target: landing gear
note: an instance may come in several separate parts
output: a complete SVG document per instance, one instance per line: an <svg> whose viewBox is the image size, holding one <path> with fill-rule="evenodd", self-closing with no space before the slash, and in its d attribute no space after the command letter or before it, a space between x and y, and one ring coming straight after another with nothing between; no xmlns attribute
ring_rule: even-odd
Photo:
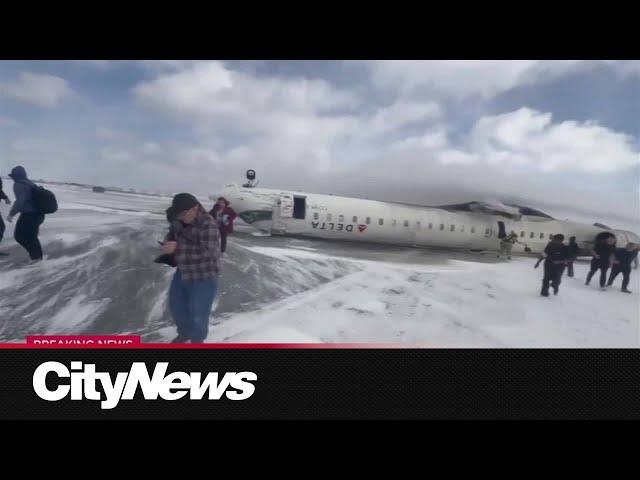
<svg viewBox="0 0 640 480"><path fill-rule="evenodd" d="M248 181L247 183L243 184L244 189L245 188L253 188L258 185L257 184L256 178L256 174L255 170L251 169L248 169L246 173L246 177Z"/></svg>

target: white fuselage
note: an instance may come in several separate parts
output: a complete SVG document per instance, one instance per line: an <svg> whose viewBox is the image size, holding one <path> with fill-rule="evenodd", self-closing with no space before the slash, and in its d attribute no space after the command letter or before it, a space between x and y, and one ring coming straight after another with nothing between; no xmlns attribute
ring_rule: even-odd
<svg viewBox="0 0 640 480"><path fill-rule="evenodd" d="M498 250L500 245L500 233L514 230L518 235L518 242L513 247L513 253L524 252L541 253L553 234L562 233L567 240L574 235L578 244L586 250L591 246L595 235L605 229L590 225L535 216L523 215L517 220L500 215L474 211L450 211L435 207L420 206L328 195L270 189L240 187L236 184L226 185L223 195L229 200L240 217L256 228L274 234L306 236L327 239L381 243L411 246L487 250ZM617 230L612 230L618 238L618 245L640 240L634 233Z"/></svg>

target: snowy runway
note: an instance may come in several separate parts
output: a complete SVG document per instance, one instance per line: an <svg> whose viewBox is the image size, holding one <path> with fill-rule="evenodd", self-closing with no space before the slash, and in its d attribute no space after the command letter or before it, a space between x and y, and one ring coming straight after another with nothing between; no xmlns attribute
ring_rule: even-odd
<svg viewBox="0 0 640 480"><path fill-rule="evenodd" d="M559 297L539 297L543 268L533 269L534 259L521 257L509 262L496 262L495 256L371 245L361 245L277 237L257 237L241 232L229 238L229 246L221 265L220 288L211 322L209 342L355 342L394 343L430 347L640 347L640 271L632 270L631 295L620 292L620 277L615 287L601 293L594 280L589 288L584 285L588 262L575 263L576 279L563 277ZM171 199L121 194L98 194L78 187L51 186L59 199L60 211L44 222L41 237L47 259L42 265L28 266L26 253L12 240L13 224L9 224L0 249L10 254L0 259L0 341L22 342L28 334L139 334L146 342L170 340L176 333L165 302L173 269L152 262L167 226L164 212Z"/></svg>

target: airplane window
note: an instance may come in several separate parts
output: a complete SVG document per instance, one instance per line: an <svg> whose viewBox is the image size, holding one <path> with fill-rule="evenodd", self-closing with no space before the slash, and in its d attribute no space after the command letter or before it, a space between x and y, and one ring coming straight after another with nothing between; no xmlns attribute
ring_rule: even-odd
<svg viewBox="0 0 640 480"><path fill-rule="evenodd" d="M338 222L340 223L344 223L344 215L339 215L338 218Z"/></svg>
<svg viewBox="0 0 640 480"><path fill-rule="evenodd" d="M461 232L464 232L465 230L465 225L462 225L461 228Z"/></svg>
<svg viewBox="0 0 640 480"><path fill-rule="evenodd" d="M544 239L544 233L540 233L540 239Z"/></svg>
<svg viewBox="0 0 640 480"><path fill-rule="evenodd" d="M450 225L450 230L451 232L455 231L455 225L453 224Z"/></svg>
<svg viewBox="0 0 640 480"><path fill-rule="evenodd" d="M491 231L490 228L486 228L485 233L485 235L490 235Z"/></svg>
<svg viewBox="0 0 640 480"><path fill-rule="evenodd" d="M475 226L472 226L471 228L471 232L472 234L475 233Z"/></svg>
<svg viewBox="0 0 640 480"><path fill-rule="evenodd" d="M365 222L367 225L371 223L371 219L370 217L366 217L366 222Z"/></svg>
<svg viewBox="0 0 640 480"><path fill-rule="evenodd" d="M319 213L317 212L315 212L313 216L314 220L318 220L319 218Z"/></svg>
<svg viewBox="0 0 640 480"><path fill-rule="evenodd" d="M416 226L419 230L421 226L421 222L419 221L416 222Z"/></svg>
<svg viewBox="0 0 640 480"><path fill-rule="evenodd" d="M378 222L380 226L382 226L384 222L382 218L379 218L379 222Z"/></svg>
<svg viewBox="0 0 640 480"><path fill-rule="evenodd" d="M396 219L392 219L392 226L394 226L395 228L396 224Z"/></svg>
<svg viewBox="0 0 640 480"><path fill-rule="evenodd" d="M444 230L445 225L442 223L440 225L440 230Z"/></svg>
<svg viewBox="0 0 640 480"><path fill-rule="evenodd" d="M428 229L432 229L433 227L433 226L432 222L429 222L428 227Z"/></svg>
<svg viewBox="0 0 640 480"><path fill-rule="evenodd" d="M520 236L522 239L525 235L525 232L523 231L520 232Z"/></svg>
<svg viewBox="0 0 640 480"><path fill-rule="evenodd" d="M352 221L352 223L356 223L358 222L358 218L357 216L353 216Z"/></svg>
<svg viewBox="0 0 640 480"><path fill-rule="evenodd" d="M530 238L533 239L535 235L535 233L533 232L530 233Z"/></svg>
<svg viewBox="0 0 640 480"><path fill-rule="evenodd" d="M327 216L327 221L330 222L332 221L332 214L328 213Z"/></svg>
<svg viewBox="0 0 640 480"><path fill-rule="evenodd" d="M409 227L409 221L407 220L404 221L404 226L407 227Z"/></svg>

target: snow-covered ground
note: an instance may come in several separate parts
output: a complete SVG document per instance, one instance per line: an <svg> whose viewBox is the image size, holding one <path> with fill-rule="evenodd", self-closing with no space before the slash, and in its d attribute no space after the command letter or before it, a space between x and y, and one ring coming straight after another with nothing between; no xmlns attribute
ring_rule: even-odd
<svg viewBox="0 0 640 480"><path fill-rule="evenodd" d="M640 347L640 271L632 271L631 295L619 292L621 278L606 293L598 290L596 277L589 288L583 284L589 263L576 262L576 279L563 277L559 297L539 297L542 268L533 269L534 259L522 257L499 263L492 254L485 255L271 237L254 237L241 231L231 238L221 266L220 286L208 342L368 342L440 347ZM51 186L58 197L61 211L46 218L41 237L47 261L30 267L26 253L12 240L13 224L9 224L0 249L10 254L0 259L0 341L22 341L28 334L140 334L144 341L168 341L176 332L165 302L173 269L152 263L167 225L163 214L171 199L124 193L94 193L80 187ZM5 217L9 208L3 204L0 209ZM201 196L207 205L213 202Z"/></svg>
<svg viewBox="0 0 640 480"><path fill-rule="evenodd" d="M479 263L453 260L443 266L425 266L361 260L341 260L357 267L357 271L321 286L266 306L259 310L233 315L212 330L209 342L396 342L438 347L639 347L640 306L638 294L640 285L638 274L632 278L633 295L619 292L619 278L616 287L604 292L593 286L584 286L588 263L576 264L576 278L563 277L559 296L546 298L539 295L542 267L534 271L532 259L519 258L507 263ZM254 253L294 264L322 264L332 258L322 254L292 249L249 247Z"/></svg>

